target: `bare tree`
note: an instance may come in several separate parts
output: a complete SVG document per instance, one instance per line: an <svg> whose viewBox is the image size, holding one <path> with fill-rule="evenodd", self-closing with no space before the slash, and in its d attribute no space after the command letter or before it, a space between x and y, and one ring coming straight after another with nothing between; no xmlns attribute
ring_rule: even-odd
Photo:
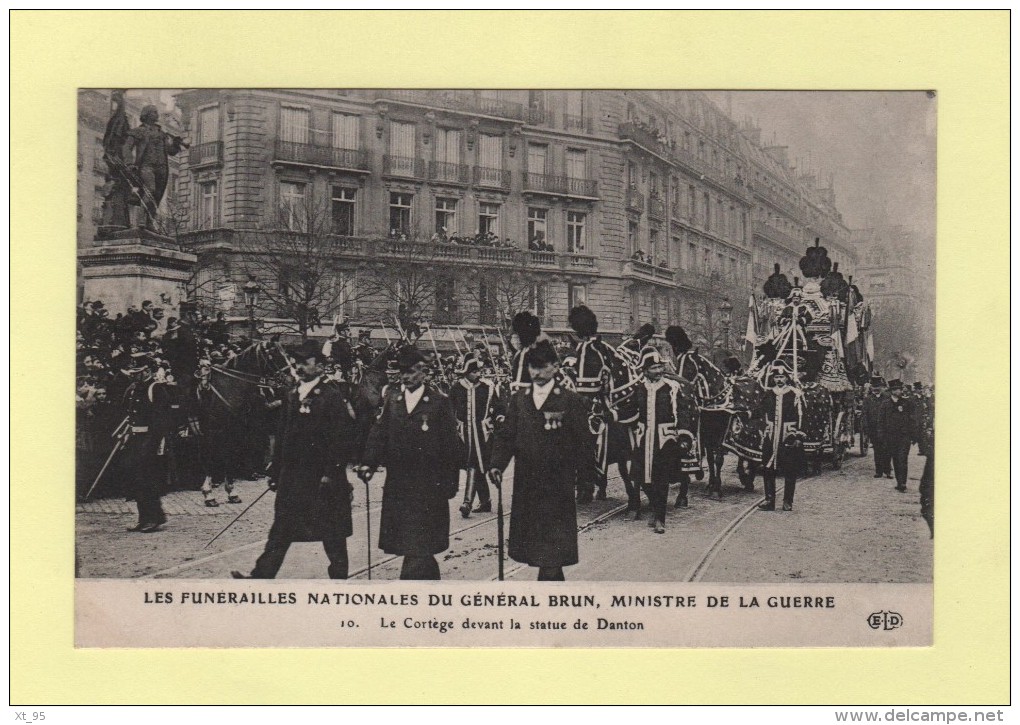
<svg viewBox="0 0 1020 725"><path fill-rule="evenodd" d="M410 332L432 317L436 309L437 291L446 280L438 270L448 268L448 253L459 248L450 245L431 243L402 239L391 239L380 242L381 259L371 269L371 283L390 305L391 313L405 330Z"/></svg>
<svg viewBox="0 0 1020 725"><path fill-rule="evenodd" d="M535 295L540 294L536 289L536 280L526 263L524 254L518 250L497 250L505 253L499 265L480 265L468 278L469 283L466 287L466 297L472 300L479 311L478 322L483 325L498 325L504 328L509 328L509 322L518 312L535 309L537 302Z"/></svg>
<svg viewBox="0 0 1020 725"><path fill-rule="evenodd" d="M343 252L348 240L332 233L332 220L328 206L300 200L284 203L262 226L236 232L234 246L240 270L260 285L255 314L260 317L274 317L282 320L281 329L297 332L305 340L309 331L338 315L345 315L350 307L369 292L363 287L359 288L354 265L344 263Z"/></svg>

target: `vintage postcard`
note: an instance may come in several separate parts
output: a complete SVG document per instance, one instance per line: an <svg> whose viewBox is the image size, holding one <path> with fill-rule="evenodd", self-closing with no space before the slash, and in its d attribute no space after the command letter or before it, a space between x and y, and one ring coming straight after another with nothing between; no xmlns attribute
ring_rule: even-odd
<svg viewBox="0 0 1020 725"><path fill-rule="evenodd" d="M1008 426L1003 395L1008 163L1004 15L988 13L684 13L231 13L19 13L12 55L12 318L14 330L12 514L12 692L35 701L253 702L434 701L657 701L684 698L626 676L610 688L602 674L681 666L693 702L818 702L860 699L987 702L1003 696L1008 659ZM294 687L215 692L198 656L222 666L288 666ZM313 660L349 672L343 694L302 685ZM57 119L60 143L39 143L42 118ZM124 31L117 47L97 47L111 22ZM159 661L172 676L153 683L141 663ZM931 676L900 683L906 659ZM395 674L395 690L369 680L380 670ZM935 430L943 447L935 505ZM113 668L125 675L115 690L99 680ZM759 674L778 667L788 674L780 684ZM514 681L489 680L512 664Z"/></svg>

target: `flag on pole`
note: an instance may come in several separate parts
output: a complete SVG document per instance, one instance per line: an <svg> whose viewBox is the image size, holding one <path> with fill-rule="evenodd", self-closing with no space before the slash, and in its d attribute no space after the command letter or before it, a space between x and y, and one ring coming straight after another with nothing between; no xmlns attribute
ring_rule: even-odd
<svg viewBox="0 0 1020 725"><path fill-rule="evenodd" d="M874 349L873 336L870 330L869 331L866 340L865 348L869 362L874 360Z"/></svg>
<svg viewBox="0 0 1020 725"><path fill-rule="evenodd" d="M745 339L753 346L757 345L758 337L755 300L754 295L749 296L748 319L745 335Z"/></svg>
<svg viewBox="0 0 1020 725"><path fill-rule="evenodd" d="M856 316L853 310L850 310L848 316L846 339L846 344L849 345L859 338L859 332L856 319Z"/></svg>

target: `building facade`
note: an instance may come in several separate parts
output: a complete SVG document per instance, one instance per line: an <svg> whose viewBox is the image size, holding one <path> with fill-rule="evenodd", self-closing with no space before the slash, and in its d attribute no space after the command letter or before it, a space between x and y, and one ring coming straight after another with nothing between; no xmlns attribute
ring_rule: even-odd
<svg viewBox="0 0 1020 725"><path fill-rule="evenodd" d="M749 293L757 293L776 262L792 277L803 251L818 237L845 274L853 274L857 259L831 191L792 170L782 148L761 146L756 129L741 128L699 92L597 91L257 90L186 90L177 96L183 130L192 145L182 160L175 201L183 222L179 242L201 258L195 286L211 305L243 316L242 286L251 275L265 292L260 316L282 320L300 315L317 324L342 313L361 325L380 326L409 313L441 325L496 326L521 309L532 309L551 331L564 330L570 307L585 302L597 312L603 332L624 335L649 320L659 327L682 323L701 346L740 347Z"/></svg>

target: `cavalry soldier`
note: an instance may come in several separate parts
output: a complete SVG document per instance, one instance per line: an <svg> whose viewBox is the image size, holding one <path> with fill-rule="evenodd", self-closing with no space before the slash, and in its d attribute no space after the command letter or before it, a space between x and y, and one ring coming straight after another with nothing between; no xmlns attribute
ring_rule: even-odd
<svg viewBox="0 0 1020 725"><path fill-rule="evenodd" d="M268 486L277 492L274 520L263 552L249 576L233 570L233 578L271 579L276 577L292 542L321 541L329 559L328 574L331 579L346 579L348 575L347 539L352 533L351 503L352 489L346 476L346 467L353 439L353 423L338 391L323 380L324 357L319 346L309 341L293 350L299 381L296 387L289 391L282 409L282 418Z"/></svg>
<svg viewBox="0 0 1020 725"><path fill-rule="evenodd" d="M899 379L889 380L889 397L883 401L879 408L877 434L892 460L892 464L897 483L895 489L901 492L906 491L908 460L910 448L916 434L917 421L915 417L914 402L903 395L903 384Z"/></svg>
<svg viewBox="0 0 1020 725"><path fill-rule="evenodd" d="M129 482L128 498L136 501L138 512L138 523L128 531L147 533L157 531L168 520L161 506L161 495L166 483L169 454L168 437L172 431L171 395L165 383L157 379L155 374L159 366L154 359L142 356L135 359L134 366L126 370L135 380L129 387L125 395L128 413L122 468Z"/></svg>
<svg viewBox="0 0 1020 725"><path fill-rule="evenodd" d="M887 397L884 388L885 380L880 376L872 376L870 380L870 390L862 404L863 427L872 444L875 469L874 478L880 478L884 476L892 479L892 471L890 454L884 442L879 435L879 413L881 405Z"/></svg>
<svg viewBox="0 0 1020 725"><path fill-rule="evenodd" d="M564 581L563 567L578 563L577 525L574 486L576 480L592 476L595 461L594 440L588 428L589 405L583 397L565 388L557 378L558 356L550 341L540 341L526 354L531 388L518 390L509 402L505 423L497 429L489 475L493 485L502 486L502 471L515 459L509 540L509 555L513 560L538 568L538 581Z"/></svg>
<svg viewBox="0 0 1020 725"><path fill-rule="evenodd" d="M792 382L792 371L784 360L776 360L767 369L765 381L765 392L759 411L766 424L763 440L762 457L765 500L759 506L760 510L775 511L776 475L783 475L785 482L782 510L792 511L797 477L803 461L803 451L801 426L803 414L802 390Z"/></svg>
<svg viewBox="0 0 1020 725"><path fill-rule="evenodd" d="M570 310L568 322L580 338L575 353L577 360L576 392L589 402L589 426L596 451L596 464L593 478L578 480L577 499L579 503L591 503L596 486L598 490L596 499L606 500L608 451L609 443L608 427L610 420L622 424L632 423L636 418L636 412L629 409L623 415L615 409L615 401L627 396L631 391L626 389L630 384L621 385L620 390L614 389L613 366L617 359L615 351L598 336L598 321L594 312L582 304ZM632 382L635 389L638 382L635 378ZM620 365L626 365L625 361L620 360Z"/></svg>
<svg viewBox="0 0 1020 725"><path fill-rule="evenodd" d="M379 465L386 467L379 540L379 547L387 553L404 557L400 579L440 580L439 566L434 557L449 547L450 514L448 500L456 496L459 482L459 442L457 438L456 419L450 399L424 382L428 366L424 355L412 346L406 346L396 354L401 383L388 388L381 413L370 431L358 475L367 482Z"/></svg>
<svg viewBox="0 0 1020 725"><path fill-rule="evenodd" d="M640 364L643 375L643 385L639 386L635 397L638 410L637 437L638 445L633 453L631 474L635 482L640 483L652 505L654 533L664 533L669 484L675 477L680 468L681 432L678 428L680 407L684 396L680 382L664 377L665 367L659 352L655 348L647 347L642 350ZM682 474L682 489L679 495L686 498L689 478ZM634 521L641 518L639 493L634 510ZM693 433L685 430L687 446L693 443Z"/></svg>
<svg viewBox="0 0 1020 725"><path fill-rule="evenodd" d="M479 503L474 513L488 513L492 510L490 493L486 479L491 435L496 424L504 420L505 407L502 402L495 384L481 376L482 362L472 353L466 353L459 371L461 378L451 386L450 397L456 414L462 454L461 467L467 471L467 481L464 500L460 508L463 517L467 519L472 511L471 507L476 493Z"/></svg>

